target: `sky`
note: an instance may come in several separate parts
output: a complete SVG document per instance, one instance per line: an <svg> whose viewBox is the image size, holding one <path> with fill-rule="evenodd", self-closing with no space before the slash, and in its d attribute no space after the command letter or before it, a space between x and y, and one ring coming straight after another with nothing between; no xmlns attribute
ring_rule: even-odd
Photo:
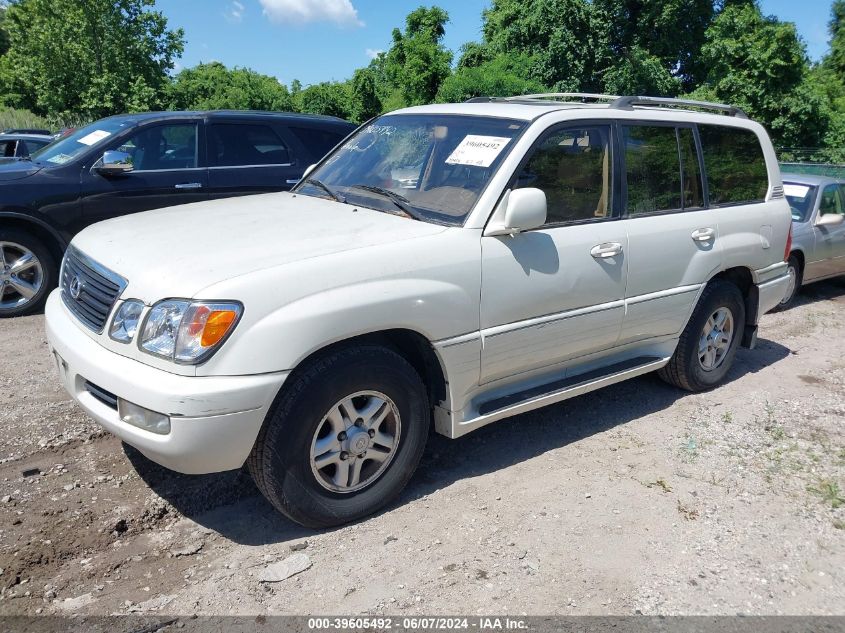
<svg viewBox="0 0 845 633"><path fill-rule="evenodd" d="M490 0L157 0L157 7L168 17L169 27L183 27L187 41L183 57L178 62L176 70L202 62L219 61L230 67L246 67L277 78L286 85L296 78L306 85L332 80L345 80L359 67L367 65L372 57L390 46L392 28L404 26L405 16L420 5L436 5L448 10L450 21L446 27L445 45L457 53L464 42L481 39L481 13ZM827 28L832 0L760 0L763 12L795 23L812 60L820 60L827 48Z"/></svg>

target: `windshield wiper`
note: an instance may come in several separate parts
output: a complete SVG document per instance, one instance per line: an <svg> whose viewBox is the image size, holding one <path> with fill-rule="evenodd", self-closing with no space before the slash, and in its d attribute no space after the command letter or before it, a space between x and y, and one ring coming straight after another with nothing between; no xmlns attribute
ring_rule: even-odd
<svg viewBox="0 0 845 633"><path fill-rule="evenodd" d="M412 207L410 201L402 195L387 189L381 187L363 184L357 184L350 187L359 189L380 195L390 200L394 205L405 213L410 218L418 220L423 220L423 216Z"/></svg>
<svg viewBox="0 0 845 633"><path fill-rule="evenodd" d="M309 178L304 181L304 184L310 184L320 189L321 189L338 202L345 203L346 201L344 198L334 191L331 188L321 181L313 178Z"/></svg>

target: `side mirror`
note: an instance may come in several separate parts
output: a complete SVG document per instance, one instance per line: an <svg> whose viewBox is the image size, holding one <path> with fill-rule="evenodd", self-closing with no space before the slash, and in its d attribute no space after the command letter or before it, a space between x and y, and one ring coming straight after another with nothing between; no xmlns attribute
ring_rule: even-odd
<svg viewBox="0 0 845 633"><path fill-rule="evenodd" d="M842 224L845 219L845 215L834 213L827 213L820 216L816 223L816 226L837 226Z"/></svg>
<svg viewBox="0 0 845 633"><path fill-rule="evenodd" d="M119 151L111 150L105 152L100 165L96 167L97 171L102 175L119 175L131 172L134 168L131 156L127 153Z"/></svg>
<svg viewBox="0 0 845 633"><path fill-rule="evenodd" d="M539 227L546 223L547 215L547 199L544 191L536 188L513 189L508 193L502 219L489 226L485 234L489 236L506 235L513 235Z"/></svg>

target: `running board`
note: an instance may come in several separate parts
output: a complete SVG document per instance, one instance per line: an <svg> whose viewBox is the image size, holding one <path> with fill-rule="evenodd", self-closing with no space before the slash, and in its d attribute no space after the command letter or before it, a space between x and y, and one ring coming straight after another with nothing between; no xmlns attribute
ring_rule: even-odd
<svg viewBox="0 0 845 633"><path fill-rule="evenodd" d="M478 416L455 425L453 436L456 438L487 424L549 405L607 386L657 370L668 364L670 358L650 357L644 356L635 358L519 392L484 402L478 408Z"/></svg>

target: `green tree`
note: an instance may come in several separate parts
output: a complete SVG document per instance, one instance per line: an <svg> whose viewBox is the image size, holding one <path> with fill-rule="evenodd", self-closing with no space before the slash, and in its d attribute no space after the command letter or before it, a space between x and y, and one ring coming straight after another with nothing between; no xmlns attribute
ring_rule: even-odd
<svg viewBox="0 0 845 633"><path fill-rule="evenodd" d="M597 42L597 71L607 92L627 94L653 94L674 95L684 90L692 90L706 76L706 69L701 62L700 52L705 40L705 34L717 13L713 0L593 0L593 26Z"/></svg>
<svg viewBox="0 0 845 633"><path fill-rule="evenodd" d="M347 82L323 82L303 88L296 96L294 100L295 110L301 112L334 116L346 119L351 118L352 114L350 87Z"/></svg>
<svg viewBox="0 0 845 633"><path fill-rule="evenodd" d="M176 75L169 87L167 101L170 108L181 110L231 109L247 109L281 111L290 111L293 107L293 102L288 89L273 77L260 74L250 69L240 68L228 69L218 61L183 70Z"/></svg>
<svg viewBox="0 0 845 633"><path fill-rule="evenodd" d="M5 6L0 6L0 56L3 56L8 50L10 45L9 38L5 23L6 19L6 12L7 10Z"/></svg>
<svg viewBox="0 0 845 633"><path fill-rule="evenodd" d="M529 75L533 60L525 54L521 55L499 55L492 60L483 62L476 66L465 66L457 68L455 72L442 83L437 96L438 102L462 102L474 97L485 96L511 96L543 92L546 87Z"/></svg>
<svg viewBox="0 0 845 633"><path fill-rule="evenodd" d="M591 5L585 0L493 0L492 5L483 12L483 26L484 44L490 51L484 51L482 45L472 44L465 47L461 62L463 66L478 65L499 55L525 54L531 59L529 75L531 79L558 91L579 90L593 90L594 53L595 43L591 21Z"/></svg>
<svg viewBox="0 0 845 633"><path fill-rule="evenodd" d="M366 121L382 112L382 103L378 93L375 73L370 67L356 70L350 82L350 113L353 120L359 122Z"/></svg>
<svg viewBox="0 0 845 633"><path fill-rule="evenodd" d="M384 100L392 105L396 104L394 92L401 96L404 105L414 105L430 103L434 99L441 84L451 73L452 53L446 49L442 42L445 31L445 26L449 19L446 11L438 7L419 7L408 15L404 32L397 29L393 30L391 48L377 61L376 72L385 81L386 93L391 96Z"/></svg>
<svg viewBox="0 0 845 633"><path fill-rule="evenodd" d="M797 34L794 24L779 22L775 17L764 17L756 4L740 2L727 7L720 13L706 33L706 41L702 48L702 62L708 70L706 81L696 92L696 96L729 102L744 108L753 117L768 127L776 145L788 147L821 147L830 121L822 98L811 82L808 71L808 61L804 47Z"/></svg>
<svg viewBox="0 0 845 633"><path fill-rule="evenodd" d="M40 114L62 115L71 114L98 117L125 111L149 109L159 106L174 61L183 51L184 38L182 30L168 30L166 18L160 12L152 10L155 0L20 0L8 6L5 21L10 43L9 51L0 59L0 80L7 105L26 107Z"/></svg>

